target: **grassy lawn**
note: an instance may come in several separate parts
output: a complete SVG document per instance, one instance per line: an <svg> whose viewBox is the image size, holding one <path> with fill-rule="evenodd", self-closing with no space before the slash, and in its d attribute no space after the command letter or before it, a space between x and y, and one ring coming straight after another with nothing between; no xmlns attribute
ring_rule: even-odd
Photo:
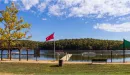
<svg viewBox="0 0 130 75"><path fill-rule="evenodd" d="M59 74L62 75L60 74L67 75L130 75L130 65L123 64L121 65L118 64L114 65L110 64L112 65L108 64L110 65L106 64L107 65L102 64L100 65L92 64L66 64L62 67L57 67L57 65L55 64L39 64L33 63L35 64L31 63L6 63L2 62L4 63L0 63L0 73L15 74L32 74L36 75L34 74L38 75L36 74L40 75L38 74L43 75L52 75L50 74L55 75Z"/></svg>

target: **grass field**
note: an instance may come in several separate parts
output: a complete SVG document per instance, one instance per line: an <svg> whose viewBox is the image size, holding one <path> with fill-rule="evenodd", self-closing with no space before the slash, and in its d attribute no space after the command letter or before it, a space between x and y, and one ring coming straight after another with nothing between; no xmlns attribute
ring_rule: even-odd
<svg viewBox="0 0 130 75"><path fill-rule="evenodd" d="M28 63L8 63L2 62L4 63L0 63L0 74L25 74L38 75L36 74L40 75L38 74L43 75L58 75L56 74L62 75L60 74L67 75L130 75L130 65L126 64L115 64L117 65L109 64L99 64L101 65L97 64L66 64L62 66L64 67L59 67L55 64L44 64Z"/></svg>

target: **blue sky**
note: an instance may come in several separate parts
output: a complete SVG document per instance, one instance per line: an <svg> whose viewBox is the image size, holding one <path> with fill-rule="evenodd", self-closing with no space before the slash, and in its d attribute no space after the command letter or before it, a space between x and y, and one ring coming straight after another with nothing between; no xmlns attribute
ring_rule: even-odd
<svg viewBox="0 0 130 75"><path fill-rule="evenodd" d="M0 0L0 10L4 10L6 6L9 6L11 2L14 2L19 10L18 16L20 17L20 16L24 18L24 20L32 25L30 32L32 35L31 41L32 40L41 41L45 41L45 38L52 33L55 32L55 39L57 40L62 39L81 38L91 38L102 39L117 40L121 40L124 38L128 40L130 40L130 1L128 0L112 0L114 1L108 0Z"/></svg>

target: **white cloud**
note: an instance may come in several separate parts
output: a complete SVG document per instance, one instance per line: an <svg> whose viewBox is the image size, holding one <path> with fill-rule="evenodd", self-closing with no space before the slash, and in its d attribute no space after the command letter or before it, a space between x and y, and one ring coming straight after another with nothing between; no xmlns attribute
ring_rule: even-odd
<svg viewBox="0 0 130 75"><path fill-rule="evenodd" d="M38 6L39 11L43 12L46 7L46 3L42 2L44 3L42 3L39 5Z"/></svg>
<svg viewBox="0 0 130 75"><path fill-rule="evenodd" d="M56 5L53 5L49 7L49 14L51 14L57 16L63 15L63 11L62 13L60 6Z"/></svg>
<svg viewBox="0 0 130 75"><path fill-rule="evenodd" d="M52 0L45 0L45 1L40 3L37 8L39 8L37 9L41 12L44 12L45 9L51 1Z"/></svg>
<svg viewBox="0 0 130 75"><path fill-rule="evenodd" d="M32 7L39 3L39 0L21 0L25 8L25 10L28 10Z"/></svg>
<svg viewBox="0 0 130 75"><path fill-rule="evenodd" d="M125 22L127 23L117 24L108 24L110 23L106 24L105 23L103 24L98 24L93 27L96 29L98 29L110 32L126 32L130 31L130 22Z"/></svg>
<svg viewBox="0 0 130 75"><path fill-rule="evenodd" d="M114 16L112 17L122 16L130 14L130 0L111 0L113 1L109 0L17 0L17 3L20 3L20 5L23 5L22 9L26 10L30 10L31 8L35 6L36 9L43 13L45 10L46 8L47 13L48 13L55 16L59 16L76 17L89 17L102 18L106 16ZM7 1L9 0L4 0ZM91 16L94 15L96 16Z"/></svg>
<svg viewBox="0 0 130 75"><path fill-rule="evenodd" d="M79 4L84 1L82 0L58 0L58 4L62 4L64 6L65 5L67 7L71 7L75 5Z"/></svg>
<svg viewBox="0 0 130 75"><path fill-rule="evenodd" d="M5 0L4 3L7 4L8 2L8 0Z"/></svg>
<svg viewBox="0 0 130 75"><path fill-rule="evenodd" d="M42 20L48 20L46 18L42 18Z"/></svg>
<svg viewBox="0 0 130 75"><path fill-rule="evenodd" d="M88 17L90 15L96 15L96 18L101 18L107 15L108 16L121 16L125 15L130 14L130 0L112 0L114 1L108 0L57 0L53 7L48 9L51 10L51 14L54 15L59 16L58 14L66 15L66 13L67 13L67 16L72 17ZM58 10L57 11L53 11L54 8ZM65 13L63 12L67 12Z"/></svg>
<svg viewBox="0 0 130 75"><path fill-rule="evenodd" d="M10 0L16 2L18 0Z"/></svg>
<svg viewBox="0 0 130 75"><path fill-rule="evenodd" d="M109 16L120 16L124 15L129 14L130 10L130 7L126 4L130 3L130 1L128 0L112 0L114 1L108 0L84 0L84 2L82 2L78 5L80 6L72 7L70 10L70 16L76 16L80 17L87 16L93 14L97 14L97 16L102 16L107 14Z"/></svg>

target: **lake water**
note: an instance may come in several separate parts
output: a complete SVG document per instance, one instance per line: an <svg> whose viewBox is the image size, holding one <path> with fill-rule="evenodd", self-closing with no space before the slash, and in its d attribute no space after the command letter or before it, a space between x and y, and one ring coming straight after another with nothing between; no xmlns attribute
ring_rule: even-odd
<svg viewBox="0 0 130 75"><path fill-rule="evenodd" d="M69 61L84 62L91 62L92 59L100 58L104 58L107 59L107 62L111 62L111 51L109 50L110 51L106 50L73 50L61 51L57 50L56 52L56 56L55 57L57 58L54 58L54 55L53 50L40 50L40 57L38 57L38 60L54 60L62 58L66 53L66 52L72 54L72 56ZM112 53L112 62L123 62L123 50L113 50ZM125 54L126 56L125 58L126 62L130 62L130 50L125 50ZM31 59L35 60L36 58L34 56L34 50L29 50L29 57L28 55L29 59ZM27 59L26 50L22 50L21 53L21 60L23 59ZM12 59L18 59L19 57L19 55L17 54L12 54ZM7 58L7 52L5 49L3 52L3 58ZM17 50L13 50L12 53L17 52L18 52Z"/></svg>

